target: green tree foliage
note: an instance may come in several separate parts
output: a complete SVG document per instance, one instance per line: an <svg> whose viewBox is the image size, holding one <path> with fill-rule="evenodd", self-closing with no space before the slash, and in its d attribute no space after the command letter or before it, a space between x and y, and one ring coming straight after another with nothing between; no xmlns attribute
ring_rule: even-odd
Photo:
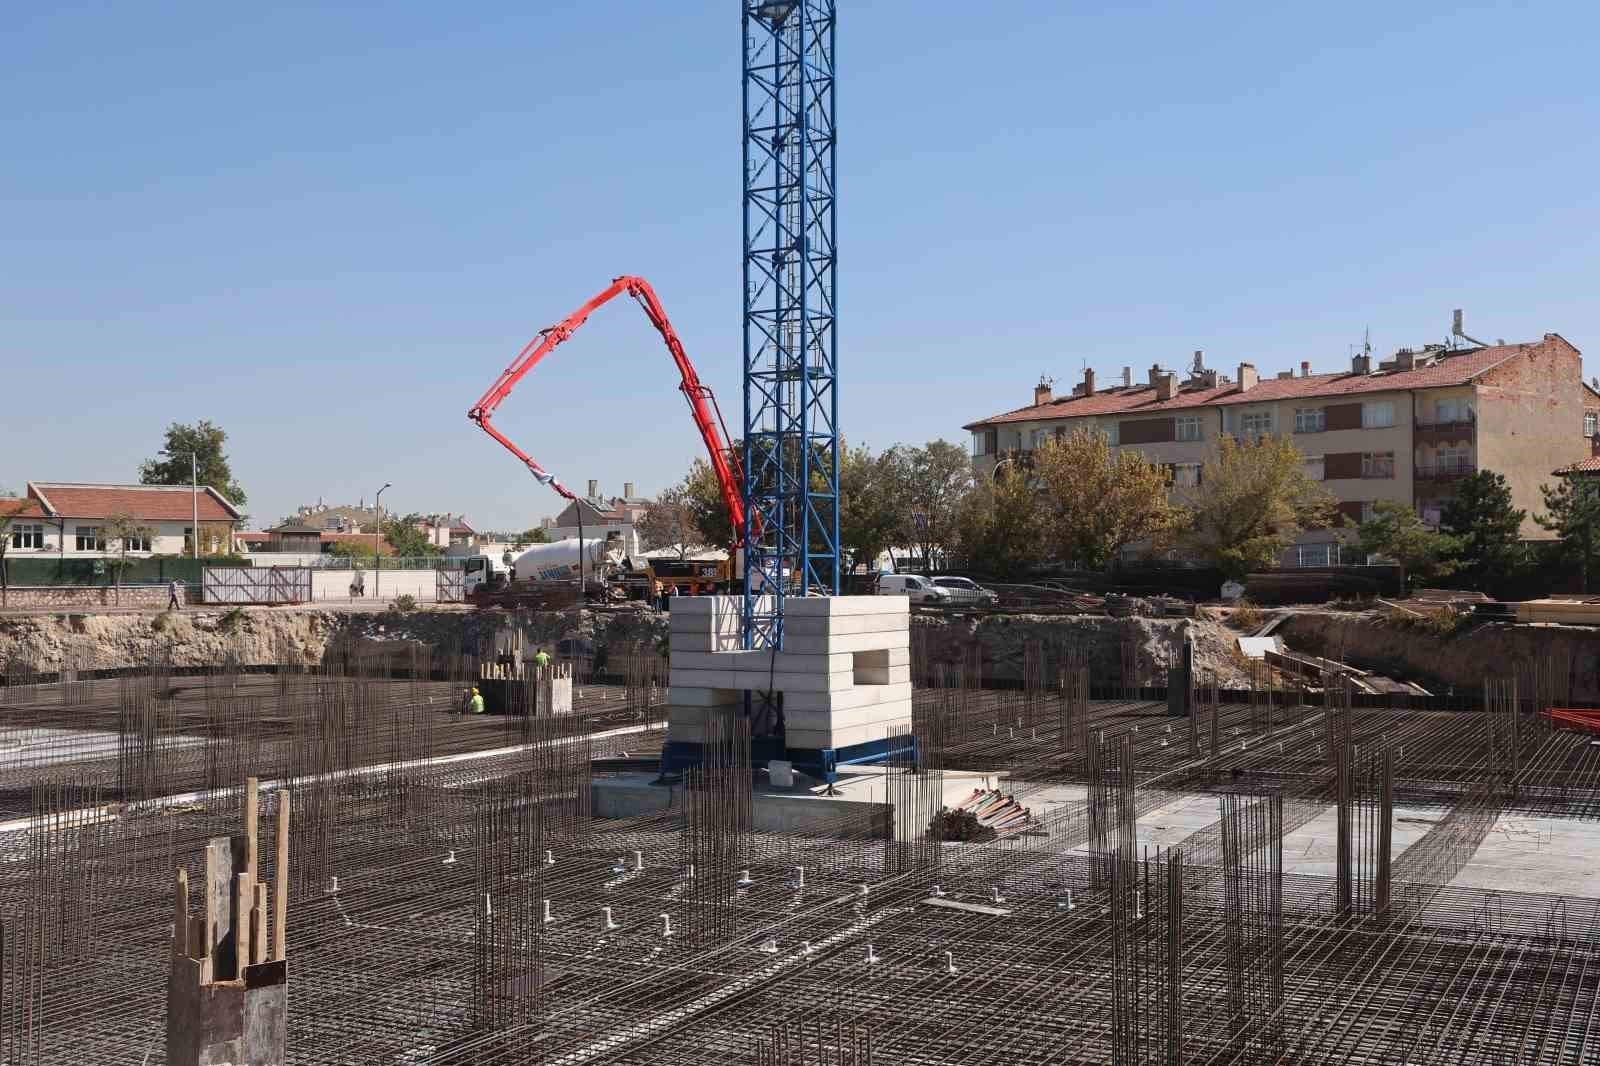
<svg viewBox="0 0 1600 1066"><path fill-rule="evenodd" d="M1235 580L1243 577L1253 570L1273 566L1304 529L1330 525L1336 509L1336 499L1305 474L1303 455L1289 439L1268 435L1252 441L1222 437L1202 468L1200 485L1183 493L1193 515L1179 543Z"/></svg>
<svg viewBox="0 0 1600 1066"><path fill-rule="evenodd" d="M540 544L548 542L548 536L545 530L541 528L535 527L523 531L515 536L513 543L515 548L520 549L533 544Z"/></svg>
<svg viewBox="0 0 1600 1066"><path fill-rule="evenodd" d="M710 546L704 539L697 520L697 513L687 489L683 483L661 492L636 525L641 544L646 550L675 549L680 560L686 559L690 552Z"/></svg>
<svg viewBox="0 0 1600 1066"><path fill-rule="evenodd" d="M1360 524L1357 531L1357 549L1365 555L1379 555L1393 560L1401 567L1403 584L1408 579L1428 580L1450 574L1457 568L1453 556L1458 547L1456 537L1429 529L1411 506L1395 501L1380 501L1374 505L1372 518Z"/></svg>
<svg viewBox="0 0 1600 1066"><path fill-rule="evenodd" d="M913 546L927 559L938 549L953 545L957 538L957 525L962 503L973 483L972 463L966 449L942 440L935 440L922 447L895 446L888 453L894 471L895 495L901 508L899 542Z"/></svg>
<svg viewBox="0 0 1600 1066"><path fill-rule="evenodd" d="M1528 562L1519 531L1527 512L1513 507L1510 489L1504 477L1492 471L1482 470L1457 482L1455 495L1444 508L1441 515L1441 526L1456 538L1460 572L1475 588L1484 589L1497 586L1515 576Z"/></svg>
<svg viewBox="0 0 1600 1066"><path fill-rule="evenodd" d="M705 460L697 458L683 481L676 488L681 491L683 500L689 510L701 543L718 546L733 546L734 534L731 519L723 502L715 472Z"/></svg>
<svg viewBox="0 0 1600 1066"><path fill-rule="evenodd" d="M421 526L425 520L424 516L415 513L404 516L385 519L383 526L383 538L398 557L415 557L436 556L442 554L441 549L429 541Z"/></svg>
<svg viewBox="0 0 1600 1066"><path fill-rule="evenodd" d="M120 591L124 575L136 560L129 560L128 555L132 541L152 541L157 532L151 527L140 523L127 511L119 511L108 516L103 527L103 535L107 538L107 547L114 547L118 555L105 561L113 573L117 599L120 603Z"/></svg>
<svg viewBox="0 0 1600 1066"><path fill-rule="evenodd" d="M168 427L164 444L157 457L142 463L139 476L142 483L156 485L189 485L191 481L191 452L197 457L198 483L216 488L236 507L241 507L248 501L245 493L234 479L224 448L227 433L207 420L202 420L192 425L173 423Z"/></svg>
<svg viewBox="0 0 1600 1066"><path fill-rule="evenodd" d="M983 479L970 489L959 505L955 525L959 545L969 568L1004 578L1014 577L1036 566L1042 558L1043 524L1037 493L1024 473L1008 463L993 481Z"/></svg>
<svg viewBox="0 0 1600 1066"><path fill-rule="evenodd" d="M1169 500L1169 475L1163 467L1135 450L1123 450L1113 455L1105 434L1082 428L1069 437L1050 440L1033 453L1033 468L1043 510L1042 529L1058 559L1090 569L1104 569L1116 562L1125 546L1148 540L1154 549L1168 548L1184 523L1184 512Z"/></svg>
<svg viewBox="0 0 1600 1066"><path fill-rule="evenodd" d="M893 547L903 525L904 506L900 494L899 472L891 451L875 456L865 445L847 449L841 445L840 476L840 545L843 566L850 572L861 566L871 570L882 553Z"/></svg>
<svg viewBox="0 0 1600 1066"><path fill-rule="evenodd" d="M1579 592L1589 593L1589 579L1600 550L1600 479L1573 473L1561 477L1558 484L1541 486L1545 513L1533 516L1535 521L1542 528L1555 532L1559 538L1559 553L1563 560L1576 567L1579 579Z"/></svg>
<svg viewBox="0 0 1600 1066"><path fill-rule="evenodd" d="M339 557L348 558L359 564L369 565L378 555L377 549L372 545L362 542L336 541L327 547L327 554Z"/></svg>
<svg viewBox="0 0 1600 1066"><path fill-rule="evenodd" d="M11 528L21 514L31 506L32 501L26 498L14 498L0 491L0 606L7 606L9 587L9 576L6 557L11 545Z"/></svg>

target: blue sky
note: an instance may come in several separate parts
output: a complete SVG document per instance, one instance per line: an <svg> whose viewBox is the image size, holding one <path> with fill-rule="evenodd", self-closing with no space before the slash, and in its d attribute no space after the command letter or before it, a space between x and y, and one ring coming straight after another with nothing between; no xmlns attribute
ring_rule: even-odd
<svg viewBox="0 0 1600 1066"><path fill-rule="evenodd" d="M42 4L13 9L0 52L0 352L7 424L0 480L131 481L169 422L211 417L229 431L232 460L260 525L310 501L352 502L389 480L388 508L463 511L481 528L529 525L559 502L465 419L465 411L520 347L621 272L649 277L731 419L739 411L739 27L735 3L546 3L530 4ZM1069 385L1087 363L1107 382L1125 366L1182 365L1197 347L1225 372L1249 358L1266 374L1310 360L1318 370L1342 366L1368 326L1377 351L1443 339L1456 306L1474 335L1523 341L1553 330L1600 356L1600 109L1590 59L1600 22L1595 4L1119 4L839 0L841 425L854 442L965 440L960 424L1023 403L1041 372ZM606 309L507 400L497 423L569 484L655 491L681 477L698 444L660 342L630 302Z"/></svg>

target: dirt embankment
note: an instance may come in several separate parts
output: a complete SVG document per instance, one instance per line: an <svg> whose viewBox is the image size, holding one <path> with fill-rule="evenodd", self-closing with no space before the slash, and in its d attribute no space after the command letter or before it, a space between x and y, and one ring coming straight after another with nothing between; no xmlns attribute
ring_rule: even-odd
<svg viewBox="0 0 1600 1066"><path fill-rule="evenodd" d="M1215 621L1134 617L1007 615L976 619L914 619L913 646L930 671L941 666L959 668L974 641L982 646L985 680L1024 681L1028 648L1033 645L1051 665L1077 661L1089 666L1092 685L1165 686L1167 669L1180 661L1184 639L1193 640L1195 669L1213 675L1223 687L1248 687L1249 675L1237 648L1236 635Z"/></svg>
<svg viewBox="0 0 1600 1066"><path fill-rule="evenodd" d="M1573 700L1589 702L1600 701L1600 631L1573 627L1517 626L1495 623L1475 626L1449 636L1393 626L1379 613L1296 613L1275 631L1291 648L1341 660L1397 678L1417 681L1435 691L1478 689L1485 679L1514 676L1536 664L1565 678Z"/></svg>
<svg viewBox="0 0 1600 1066"><path fill-rule="evenodd" d="M319 664L340 641L352 640L382 644L423 643L443 652L472 651L508 618L504 614L457 609L384 614L301 609L265 608L234 611L201 610L167 613L121 613L0 616L0 672L9 661L22 669L50 673L68 665L81 669L115 669L166 660L176 667L216 664L232 653L242 665ZM661 640L666 620L646 611L574 617L569 613L525 617L533 640L561 646L566 653L592 654L603 647Z"/></svg>

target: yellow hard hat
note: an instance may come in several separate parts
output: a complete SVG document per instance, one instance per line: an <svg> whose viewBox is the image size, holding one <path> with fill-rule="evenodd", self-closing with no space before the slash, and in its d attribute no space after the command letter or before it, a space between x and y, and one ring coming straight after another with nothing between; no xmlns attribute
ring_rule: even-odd
<svg viewBox="0 0 1600 1066"><path fill-rule="evenodd" d="M480 694L478 688L474 687L471 690L474 695Z"/></svg>

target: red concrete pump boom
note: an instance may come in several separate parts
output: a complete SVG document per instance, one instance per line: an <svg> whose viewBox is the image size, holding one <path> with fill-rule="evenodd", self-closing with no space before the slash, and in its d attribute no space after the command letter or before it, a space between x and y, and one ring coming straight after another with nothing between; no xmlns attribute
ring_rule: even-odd
<svg viewBox="0 0 1600 1066"><path fill-rule="evenodd" d="M492 425L492 415L514 387L543 357L573 334L594 311L625 291L636 299L665 342L681 376L680 390L685 396L705 447L733 528L736 544L744 542L745 522L740 484L725 425L711 388L701 383L653 289L644 278L623 275L555 326L544 329L520 353L468 413L468 417L524 463L536 479L571 501L577 497Z"/></svg>

